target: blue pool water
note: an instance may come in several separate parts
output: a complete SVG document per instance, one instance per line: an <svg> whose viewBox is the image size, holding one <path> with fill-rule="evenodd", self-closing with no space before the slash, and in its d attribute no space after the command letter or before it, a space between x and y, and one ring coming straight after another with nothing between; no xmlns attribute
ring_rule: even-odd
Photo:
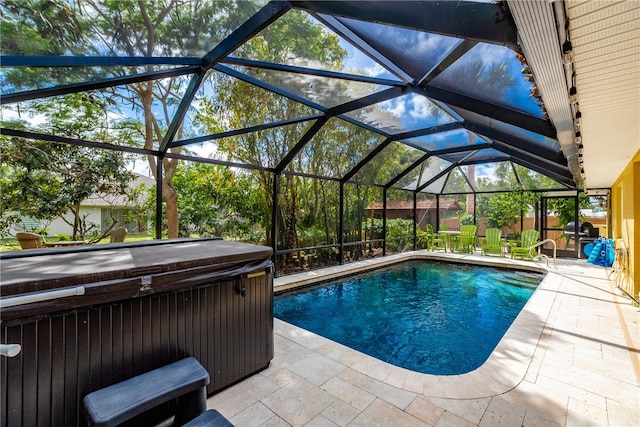
<svg viewBox="0 0 640 427"><path fill-rule="evenodd" d="M474 370L486 360L542 279L542 274L460 264L416 261L406 263L287 294L276 296L274 303L274 315L278 318L392 364L422 373L445 375L461 374Z"/></svg>

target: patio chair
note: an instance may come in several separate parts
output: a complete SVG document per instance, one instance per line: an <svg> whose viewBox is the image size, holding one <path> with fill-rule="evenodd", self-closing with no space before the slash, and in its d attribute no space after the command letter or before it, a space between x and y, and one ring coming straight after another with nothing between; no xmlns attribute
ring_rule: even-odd
<svg viewBox="0 0 640 427"><path fill-rule="evenodd" d="M110 235L110 243L124 242L125 237L127 232L126 228L122 227L112 230L112 231Z"/></svg>
<svg viewBox="0 0 640 427"><path fill-rule="evenodd" d="M474 253L476 246L476 237L477 225L462 225L460 228L460 233L457 237L455 246L452 247L452 249L459 252L468 253Z"/></svg>
<svg viewBox="0 0 640 427"><path fill-rule="evenodd" d="M504 257L504 248L505 242L502 238L502 230L498 228L488 228L486 231L486 236L482 239L481 244L481 250L483 255L494 254L498 254L502 257Z"/></svg>
<svg viewBox="0 0 640 427"><path fill-rule="evenodd" d="M433 228L431 224L427 224L427 248L432 251L439 250L446 251L446 242L443 236L434 233Z"/></svg>
<svg viewBox="0 0 640 427"><path fill-rule="evenodd" d="M539 232L534 229L529 230L522 230L521 237L520 241L510 243L511 257L513 259L517 258L522 259L532 260L535 258L530 253L530 248L536 244L539 236Z"/></svg>
<svg viewBox="0 0 640 427"><path fill-rule="evenodd" d="M41 248L45 245L43 245L42 237L38 234L30 232L16 232L16 237L22 249L26 249Z"/></svg>

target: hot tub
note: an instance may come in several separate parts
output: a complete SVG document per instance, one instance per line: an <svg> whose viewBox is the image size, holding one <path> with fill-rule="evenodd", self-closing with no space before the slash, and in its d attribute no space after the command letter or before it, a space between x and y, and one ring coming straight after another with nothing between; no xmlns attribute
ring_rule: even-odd
<svg viewBox="0 0 640 427"><path fill-rule="evenodd" d="M191 355L208 370L211 380L206 392L212 394L267 367L273 357L273 289L271 248L216 239L168 240L141 243L21 251L1 256L1 344L20 344L21 352L13 358L0 357L0 425L85 425L79 410L81 399L90 392Z"/></svg>

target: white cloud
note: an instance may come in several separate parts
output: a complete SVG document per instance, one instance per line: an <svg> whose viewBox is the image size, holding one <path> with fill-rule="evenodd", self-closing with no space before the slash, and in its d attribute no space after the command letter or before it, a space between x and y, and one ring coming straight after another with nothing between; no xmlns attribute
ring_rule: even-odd
<svg viewBox="0 0 640 427"><path fill-rule="evenodd" d="M18 120L24 120L28 122L29 126L36 127L44 124L47 122L47 118L42 114L38 113L34 113L30 111L26 113L19 113L16 109L7 106L3 106L0 110L0 119L5 121Z"/></svg>
<svg viewBox="0 0 640 427"><path fill-rule="evenodd" d="M393 99L395 100L390 100L380 103L379 105L381 109L388 112L393 115L397 117L401 117L405 114L406 110L406 105L404 100Z"/></svg>
<svg viewBox="0 0 640 427"><path fill-rule="evenodd" d="M433 52L437 52L441 51L446 48L447 45L452 43L452 39L447 37L437 36L422 32L418 32L416 39L411 41L413 42L415 51L425 55L425 53L428 55Z"/></svg>
<svg viewBox="0 0 640 427"><path fill-rule="evenodd" d="M497 169L497 164L492 163L490 164L482 164L476 165L476 179L486 179L490 182L497 182L498 178L496 173Z"/></svg>
<svg viewBox="0 0 640 427"><path fill-rule="evenodd" d="M369 67L365 67L364 70L365 75L375 77L382 75L388 72L387 71L387 70L379 64L375 63Z"/></svg>
<svg viewBox="0 0 640 427"><path fill-rule="evenodd" d="M415 95L410 98L409 102L411 106L411 110L409 112L410 117L417 119L424 119L431 116L430 109L432 105L427 99L421 96Z"/></svg>
<svg viewBox="0 0 640 427"><path fill-rule="evenodd" d="M500 64L514 60L516 54L510 49L505 47L480 43L467 54L472 59L481 58L486 65Z"/></svg>

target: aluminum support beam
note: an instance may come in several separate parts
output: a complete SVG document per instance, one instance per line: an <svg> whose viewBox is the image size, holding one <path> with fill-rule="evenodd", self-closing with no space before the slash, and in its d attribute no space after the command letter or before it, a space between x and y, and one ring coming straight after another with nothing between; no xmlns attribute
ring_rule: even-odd
<svg viewBox="0 0 640 427"><path fill-rule="evenodd" d="M497 4L462 1L429 2L395 1L291 1L293 7L313 12L396 26L477 41L514 47L517 45L517 30L512 18L504 7Z"/></svg>

